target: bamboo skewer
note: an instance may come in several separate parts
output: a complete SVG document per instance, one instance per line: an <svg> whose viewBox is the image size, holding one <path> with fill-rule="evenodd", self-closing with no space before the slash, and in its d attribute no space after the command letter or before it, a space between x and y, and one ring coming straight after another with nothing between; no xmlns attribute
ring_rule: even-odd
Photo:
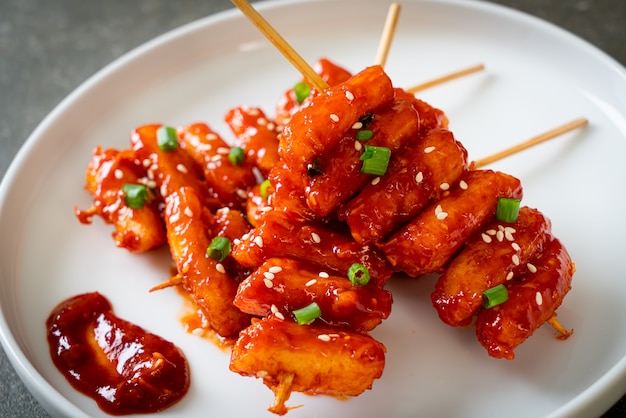
<svg viewBox="0 0 626 418"><path fill-rule="evenodd" d="M259 30L283 55L311 84L317 91L322 91L330 87L314 70L295 50L246 0L230 0Z"/></svg>
<svg viewBox="0 0 626 418"><path fill-rule="evenodd" d="M473 66L442 76L424 83L405 89L406 91L414 94L415 93L458 78L477 72L484 70L485 67L482 63L477 65Z"/></svg>
<svg viewBox="0 0 626 418"><path fill-rule="evenodd" d="M479 168L534 146L576 129L584 127L588 124L588 120L582 117L541 134L528 140L481 159L471 162L471 168L474 169Z"/></svg>
<svg viewBox="0 0 626 418"><path fill-rule="evenodd" d="M375 60L375 64L379 65L383 67L385 65L392 40L394 36L401 7L399 3L394 2L390 5L382 35L377 52Z"/></svg>

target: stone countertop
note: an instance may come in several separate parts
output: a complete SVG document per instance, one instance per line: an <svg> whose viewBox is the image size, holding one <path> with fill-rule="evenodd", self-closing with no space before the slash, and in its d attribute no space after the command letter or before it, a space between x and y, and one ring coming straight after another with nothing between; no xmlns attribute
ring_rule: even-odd
<svg viewBox="0 0 626 418"><path fill-rule="evenodd" d="M130 2L123 0L91 1L87 0L0 0L0 180L3 177L12 159L37 125L64 97L97 71L124 53L158 35L186 23L231 7L230 0L137 0ZM626 66L626 2L613 0L491 0L496 3L511 7L536 16L569 30L604 51L622 64ZM43 417L48 416L25 388L9 363L4 351L0 350L0 413L0 417ZM613 418L626 416L626 395L602 417Z"/></svg>

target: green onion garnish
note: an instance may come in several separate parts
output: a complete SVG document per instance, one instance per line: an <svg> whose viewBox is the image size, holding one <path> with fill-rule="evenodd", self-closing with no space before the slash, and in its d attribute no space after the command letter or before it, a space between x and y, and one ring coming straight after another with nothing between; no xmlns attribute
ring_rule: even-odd
<svg viewBox="0 0 626 418"><path fill-rule="evenodd" d="M124 195L124 199L127 206L134 209L141 209L144 207L145 203L150 201L150 199L146 186L138 184L131 184L127 183L122 186L122 191Z"/></svg>
<svg viewBox="0 0 626 418"><path fill-rule="evenodd" d="M520 206L520 200L516 199L507 198L499 197L498 199L496 213L496 218L503 222L512 223L517 220Z"/></svg>
<svg viewBox="0 0 626 418"><path fill-rule="evenodd" d="M271 186L271 183L269 179L265 179L260 185L260 193L262 197L267 199L268 195L268 190Z"/></svg>
<svg viewBox="0 0 626 418"><path fill-rule="evenodd" d="M359 263L354 263L348 270L348 277L353 286L362 286L367 284L370 279L370 275L368 269L363 265Z"/></svg>
<svg viewBox="0 0 626 418"><path fill-rule="evenodd" d="M361 169L362 173L378 175L384 175L387 169L390 160L391 152L389 148L385 147L373 146L365 145L364 152L360 158L363 162Z"/></svg>
<svg viewBox="0 0 626 418"><path fill-rule="evenodd" d="M225 237L218 236L213 239L206 251L207 256L219 262L223 261L227 257L231 250L231 243L229 239Z"/></svg>
<svg viewBox="0 0 626 418"><path fill-rule="evenodd" d="M373 131L371 130L359 130L356 135L356 139L360 141L366 141L372 138L373 134Z"/></svg>
<svg viewBox="0 0 626 418"><path fill-rule="evenodd" d="M239 147L232 147L230 150L228 157L230 161L233 165L241 165L244 161L245 156L245 152L243 148Z"/></svg>
<svg viewBox="0 0 626 418"><path fill-rule="evenodd" d="M179 144L176 129L170 126L161 126L157 131L157 143L160 149L166 152L173 151L179 148Z"/></svg>
<svg viewBox="0 0 626 418"><path fill-rule="evenodd" d="M306 98L310 95L311 89L310 85L308 83L304 82L298 82L294 87L294 91L298 104L302 104Z"/></svg>
<svg viewBox="0 0 626 418"><path fill-rule="evenodd" d="M316 319L321 317L321 311L319 305L314 302L309 305L303 308L292 311L299 325L308 325Z"/></svg>
<svg viewBox="0 0 626 418"><path fill-rule="evenodd" d="M500 284L483 292L483 301L482 303L484 308L491 308L507 301L508 299L508 293L507 289L504 284Z"/></svg>

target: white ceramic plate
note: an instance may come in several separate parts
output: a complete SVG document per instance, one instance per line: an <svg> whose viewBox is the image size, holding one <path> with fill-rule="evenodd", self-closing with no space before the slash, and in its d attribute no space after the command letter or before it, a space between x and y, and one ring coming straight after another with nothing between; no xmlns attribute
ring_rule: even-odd
<svg viewBox="0 0 626 418"><path fill-rule="evenodd" d="M450 0L444 1L405 1L386 69L398 86L407 86L480 62L487 64L487 71L424 92L421 97L447 112L455 135L465 144L474 160L582 115L590 119L590 127L492 165L521 178L525 188L525 203L539 208L553 220L555 234L565 242L578 266L572 289L559 311L560 322L576 331L568 341L557 341L548 327L543 327L517 350L515 361L492 360L476 340L473 329L454 329L440 323L428 299L433 279L394 284L395 302L391 318L373 332L388 348L386 370L370 392L348 401L294 394L288 405L305 405L289 414L294 417L434 416L598 416L624 393L626 374L626 292L625 221L626 81L624 68L584 42L549 24L510 10L483 3ZM16 158L0 188L0 289L2 342L19 375L53 416L103 416L93 401L75 392L50 362L43 323L53 306L69 296L97 289L111 300L117 314L177 343L187 354L193 371L190 394L161 416L267 416L273 394L256 379L240 377L228 371L228 354L209 342L183 332L180 321L182 301L173 289L150 294L146 290L168 277L169 258L166 251L134 256L113 246L110 227L98 222L91 226L80 225L73 214L73 206L88 207L90 200L83 188L83 173L95 145L125 148L132 127L156 121L176 125L205 120L227 135L221 118L229 108L239 104L262 105L271 113L279 94L300 77L237 11L229 11L186 26L150 42L107 67L73 93L45 119ZM258 8L309 62L325 56L356 72L373 61L388 5L385 1L348 0L337 2L270 2Z"/></svg>

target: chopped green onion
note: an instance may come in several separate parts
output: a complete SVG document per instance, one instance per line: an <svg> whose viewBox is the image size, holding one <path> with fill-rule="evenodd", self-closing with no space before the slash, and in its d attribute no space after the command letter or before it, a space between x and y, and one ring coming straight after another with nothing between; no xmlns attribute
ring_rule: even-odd
<svg viewBox="0 0 626 418"><path fill-rule="evenodd" d="M239 147L232 147L230 150L228 157L230 161L233 165L241 165L244 161L245 156L245 152L243 148Z"/></svg>
<svg viewBox="0 0 626 418"><path fill-rule="evenodd" d="M269 179L265 179L260 185L260 193L262 197L267 199L268 195L268 190L271 186L271 183Z"/></svg>
<svg viewBox="0 0 626 418"><path fill-rule="evenodd" d="M206 253L210 258L220 262L224 260L229 254L231 250L231 243L229 239L225 237L218 236L213 239L206 251Z"/></svg>
<svg viewBox="0 0 626 418"><path fill-rule="evenodd" d="M506 287L504 284L500 284L483 292L483 301L482 303L484 308L491 308L507 301L508 299L508 292Z"/></svg>
<svg viewBox="0 0 626 418"><path fill-rule="evenodd" d="M516 199L507 198L499 197L498 199L496 213L496 218L503 222L512 223L517 220L520 206L520 200Z"/></svg>
<svg viewBox="0 0 626 418"><path fill-rule="evenodd" d="M147 189L145 185L127 183L122 186L122 191L124 195L124 199L127 206L134 209L141 209L144 207L145 203L150 201L150 197Z"/></svg>
<svg viewBox="0 0 626 418"><path fill-rule="evenodd" d="M380 176L385 174L390 160L391 152L389 148L385 147L373 146L365 145L364 152L360 158L363 162L361 169L362 173L378 175Z"/></svg>
<svg viewBox="0 0 626 418"><path fill-rule="evenodd" d="M362 286L367 284L370 280L370 275L368 269L363 265L359 263L354 263L348 270L348 277L353 286Z"/></svg>
<svg viewBox="0 0 626 418"><path fill-rule="evenodd" d="M319 305L314 302L303 308L292 311L299 325L307 325L313 322L317 318L321 317L321 311Z"/></svg>
<svg viewBox="0 0 626 418"><path fill-rule="evenodd" d="M366 141L372 138L373 134L373 131L371 130L359 130L356 135L356 139L360 141Z"/></svg>
<svg viewBox="0 0 626 418"><path fill-rule="evenodd" d="M306 98L310 95L311 91L311 88L309 84L305 82L298 82L294 87L294 91L298 104L302 104Z"/></svg>
<svg viewBox="0 0 626 418"><path fill-rule="evenodd" d="M160 149L166 152L173 151L179 148L179 144L176 129L170 126L161 126L157 131L157 143Z"/></svg>

